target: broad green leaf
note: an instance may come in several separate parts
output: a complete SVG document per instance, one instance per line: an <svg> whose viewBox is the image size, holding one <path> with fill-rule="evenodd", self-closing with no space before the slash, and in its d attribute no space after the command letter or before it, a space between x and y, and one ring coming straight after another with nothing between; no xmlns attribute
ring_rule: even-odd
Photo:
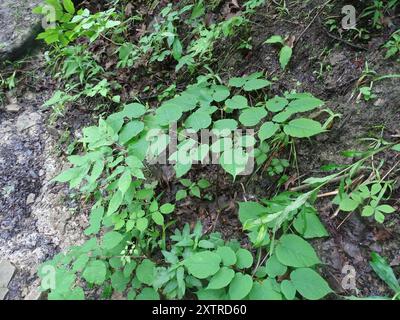
<svg viewBox="0 0 400 320"><path fill-rule="evenodd" d="M143 232L147 229L149 222L147 218L143 217L142 217L138 219L137 219L136 223L136 227L139 231Z"/></svg>
<svg viewBox="0 0 400 320"><path fill-rule="evenodd" d="M227 246L222 246L217 248L216 253L221 257L223 265L225 266L229 266L234 265L237 261L237 257L233 249Z"/></svg>
<svg viewBox="0 0 400 320"><path fill-rule="evenodd" d="M214 91L212 95L213 99L217 102L221 102L228 98L230 94L230 93L229 89L225 86L221 85L217 85L210 88Z"/></svg>
<svg viewBox="0 0 400 320"><path fill-rule="evenodd" d="M136 300L160 300L159 294L158 293L155 289L151 288L144 288L141 292L141 293L137 295Z"/></svg>
<svg viewBox="0 0 400 320"><path fill-rule="evenodd" d="M160 208L160 212L164 214L168 214L172 213L175 209L175 205L169 204L171 203L165 203L167 204L163 204Z"/></svg>
<svg viewBox="0 0 400 320"><path fill-rule="evenodd" d="M223 300L225 297L225 291L224 289L212 290L202 289L198 291L197 290L196 294L199 300Z"/></svg>
<svg viewBox="0 0 400 320"><path fill-rule="evenodd" d="M244 91L251 91L258 90L265 87L270 85L271 83L271 82L264 79L251 79L245 83L244 88L243 86Z"/></svg>
<svg viewBox="0 0 400 320"><path fill-rule="evenodd" d="M122 192L118 190L118 191L114 193L111 199L108 207L107 216L109 216L118 210L122 203L123 197L123 196Z"/></svg>
<svg viewBox="0 0 400 320"><path fill-rule="evenodd" d="M236 109L244 109L249 108L248 102L246 97L240 95L236 95L230 99L228 99L225 101L226 107L233 110Z"/></svg>
<svg viewBox="0 0 400 320"><path fill-rule="evenodd" d="M128 190L131 184L132 180L131 174L129 170L130 169L126 170L125 170L121 176L118 181L118 189L122 192L120 193L125 194Z"/></svg>
<svg viewBox="0 0 400 320"><path fill-rule="evenodd" d="M329 235L327 231L321 222L314 210L310 208L303 208L294 221L294 227L298 233L302 235L304 238L308 239L320 237L324 237Z"/></svg>
<svg viewBox="0 0 400 320"><path fill-rule="evenodd" d="M371 259L370 264L372 268L381 279L396 293L400 292L400 285L393 271L393 270L386 261L385 259L378 254L374 252L371 255Z"/></svg>
<svg viewBox="0 0 400 320"><path fill-rule="evenodd" d="M196 131L209 127L212 122L212 118L211 117L208 113L201 111L197 111L193 113L186 119L185 124L185 128L190 128Z"/></svg>
<svg viewBox="0 0 400 320"><path fill-rule="evenodd" d="M397 144L393 146L392 149L393 150L399 152L400 152L400 144Z"/></svg>
<svg viewBox="0 0 400 320"><path fill-rule="evenodd" d="M299 236L292 234L286 234L281 237L276 247L276 255L279 262L287 266L296 267L309 267L314 265L320 263L320 261L311 245Z"/></svg>
<svg viewBox="0 0 400 320"><path fill-rule="evenodd" d="M275 254L270 257L269 258L266 263L265 266L266 273L272 278L274 278L278 276L281 276L285 274L287 270L287 266L280 263L276 257L276 255Z"/></svg>
<svg viewBox="0 0 400 320"><path fill-rule="evenodd" d="M253 262L253 257L251 253L247 250L246 249L240 248L236 253L237 258L236 267L240 269L244 269L249 268L252 266Z"/></svg>
<svg viewBox="0 0 400 320"><path fill-rule="evenodd" d="M143 131L144 127L144 123L143 122L134 120L124 125L120 133L119 134L119 141L122 145L126 143L133 138Z"/></svg>
<svg viewBox="0 0 400 320"><path fill-rule="evenodd" d="M69 14L73 15L75 13L75 9L74 4L72 1L73 0L63 0L63 5L65 9Z"/></svg>
<svg viewBox="0 0 400 320"><path fill-rule="evenodd" d="M236 120L232 119L223 119L221 120L215 121L213 125L213 129L220 130L228 129L228 130L232 131L236 129L237 129L238 124Z"/></svg>
<svg viewBox="0 0 400 320"><path fill-rule="evenodd" d="M150 286L152 285L155 278L155 276L156 270L155 265L152 261L148 259L144 259L137 267L136 271L136 275L140 282L141 282Z"/></svg>
<svg viewBox="0 0 400 320"><path fill-rule="evenodd" d="M130 281L130 277L125 277L123 272L121 271L115 271L111 276L111 284L115 291L120 292L122 293L126 288L128 284Z"/></svg>
<svg viewBox="0 0 400 320"><path fill-rule="evenodd" d="M211 186L210 182L208 180L204 179L200 179L197 184L201 189L205 189Z"/></svg>
<svg viewBox="0 0 400 320"><path fill-rule="evenodd" d="M107 269L105 264L103 261L99 260L94 260L89 262L82 274L83 278L90 283L101 285L105 280L106 278Z"/></svg>
<svg viewBox="0 0 400 320"><path fill-rule="evenodd" d="M284 45L286 46L283 46L280 52L279 59L280 64L282 69L285 69L291 58L292 54L292 48L288 46Z"/></svg>
<svg viewBox="0 0 400 320"><path fill-rule="evenodd" d="M291 281L287 280L283 280L281 283L281 291L287 300L293 300L295 297L296 293L296 289Z"/></svg>
<svg viewBox="0 0 400 320"><path fill-rule="evenodd" d="M235 275L235 273L233 270L226 267L222 267L215 275L213 275L206 289L220 289L228 286L230 282L231 282Z"/></svg>
<svg viewBox="0 0 400 320"><path fill-rule="evenodd" d="M288 104L288 100L282 97L276 96L275 97L266 101L266 106L268 110L275 113L278 112L282 111L286 106Z"/></svg>
<svg viewBox="0 0 400 320"><path fill-rule="evenodd" d="M123 235L117 232L113 231L107 233L103 236L102 243L102 247L107 250L110 250L114 248L118 245L120 244L120 243L123 239Z"/></svg>
<svg viewBox="0 0 400 320"><path fill-rule="evenodd" d="M247 163L249 159L249 156L240 148L241 149L238 148L229 150L223 152L219 160L220 164L223 168L223 169L234 177L235 180L236 176L245 171Z"/></svg>
<svg viewBox="0 0 400 320"><path fill-rule="evenodd" d="M179 201L185 199L187 196L187 191L185 190L179 190L176 194L176 201Z"/></svg>
<svg viewBox="0 0 400 320"><path fill-rule="evenodd" d="M158 225L163 226L164 224L164 218L162 214L160 212L156 211L154 212L152 212L152 218L154 222Z"/></svg>
<svg viewBox="0 0 400 320"><path fill-rule="evenodd" d="M245 110L241 113L239 117L239 121L245 126L251 127L257 125L263 118L267 116L267 111L262 107L254 107Z"/></svg>
<svg viewBox="0 0 400 320"><path fill-rule="evenodd" d="M265 207L257 202L248 201L246 202L239 202L239 218L242 224L244 224L247 220L252 219L258 218L261 215L266 213L267 211L266 207Z"/></svg>
<svg viewBox="0 0 400 320"><path fill-rule="evenodd" d="M242 87L246 82L247 81L246 78L242 77L234 77L229 80L229 86L236 87Z"/></svg>
<svg viewBox="0 0 400 320"><path fill-rule="evenodd" d="M282 300L282 296L279 291L275 290L271 279L267 279L260 283L258 282L254 282L251 292L249 294L249 299L252 300Z"/></svg>
<svg viewBox="0 0 400 320"><path fill-rule="evenodd" d="M300 119L291 120L288 124L284 126L284 132L288 135L294 137L300 138L309 137L313 136L322 132L324 132L324 130L319 122L309 119L304 118L300 118Z"/></svg>
<svg viewBox="0 0 400 320"><path fill-rule="evenodd" d="M131 103L126 105L125 105L123 110L122 113L124 116L130 119L133 118L139 118L143 115L145 114L146 110L145 106L141 105L143 104L135 103Z"/></svg>
<svg viewBox="0 0 400 320"><path fill-rule="evenodd" d="M288 111L295 113L301 112L305 112L310 111L322 106L324 103L323 101L317 98L313 97L307 97L306 95L306 97L294 100L289 103L287 110Z"/></svg>
<svg viewBox="0 0 400 320"><path fill-rule="evenodd" d="M163 126L168 125L171 123L178 121L182 116L182 108L172 103L168 104L168 102L159 107L156 111L156 119L157 123Z"/></svg>
<svg viewBox="0 0 400 320"><path fill-rule="evenodd" d="M340 202L339 207L341 211L350 212L354 212L352 211L356 210L360 203L352 199L348 196L345 196Z"/></svg>
<svg viewBox="0 0 400 320"><path fill-rule="evenodd" d="M316 300L320 299L324 297L328 294L332 292L332 290L329 286L327 282L315 271L309 268L300 268L293 271L290 276L292 284L301 295L305 298L309 300Z"/></svg>
<svg viewBox="0 0 400 320"><path fill-rule="evenodd" d="M284 39L280 36L278 35L274 35L272 36L265 41L264 43L269 44L274 44L278 43L282 44L284 43Z"/></svg>
<svg viewBox="0 0 400 320"><path fill-rule="evenodd" d="M240 300L246 297L250 292L253 286L253 281L250 275L240 273L236 273L234 277L229 286L229 291L228 289L230 299L233 300Z"/></svg>
<svg viewBox="0 0 400 320"><path fill-rule="evenodd" d="M265 122L260 128L258 134L258 136L261 142L272 137L279 129L280 127L281 126L277 124L272 122Z"/></svg>
<svg viewBox="0 0 400 320"><path fill-rule="evenodd" d="M101 226L101 222L104 214L104 207L97 207L99 208L92 209L89 217L90 227L85 230L85 235L97 234L99 231Z"/></svg>
<svg viewBox="0 0 400 320"><path fill-rule="evenodd" d="M204 279L217 273L220 268L221 257L217 254L213 252L209 251L204 251L202 252L196 253L192 255L184 260L184 264L188 270L188 272L197 278Z"/></svg>

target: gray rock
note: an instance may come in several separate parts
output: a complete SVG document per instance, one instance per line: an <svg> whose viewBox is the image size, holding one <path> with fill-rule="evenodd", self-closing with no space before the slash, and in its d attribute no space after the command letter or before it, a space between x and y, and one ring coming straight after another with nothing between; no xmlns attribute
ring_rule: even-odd
<svg viewBox="0 0 400 320"><path fill-rule="evenodd" d="M29 205L35 202L35 194L32 193L28 195L26 202L27 205Z"/></svg>
<svg viewBox="0 0 400 320"><path fill-rule="evenodd" d="M7 112L18 112L21 108L22 107L17 104L9 104L11 105L7 105L5 108Z"/></svg>
<svg viewBox="0 0 400 320"><path fill-rule="evenodd" d="M42 2L41 0L0 0L0 61L8 59L15 59L27 52L33 42L36 35L40 30L40 16L32 13L32 9Z"/></svg>
<svg viewBox="0 0 400 320"><path fill-rule="evenodd" d="M3 300L8 292L8 291L7 287L13 276L15 271L15 268L9 261L5 260L1 260L0 263L0 300Z"/></svg>

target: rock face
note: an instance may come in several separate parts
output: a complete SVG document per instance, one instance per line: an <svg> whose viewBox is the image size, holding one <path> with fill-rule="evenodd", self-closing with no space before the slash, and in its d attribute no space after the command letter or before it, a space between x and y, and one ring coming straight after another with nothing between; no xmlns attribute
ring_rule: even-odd
<svg viewBox="0 0 400 320"><path fill-rule="evenodd" d="M32 9L41 3L41 0L0 0L0 62L9 59L13 59L17 58L26 52L32 44L36 35L40 30L40 16L32 13Z"/></svg>

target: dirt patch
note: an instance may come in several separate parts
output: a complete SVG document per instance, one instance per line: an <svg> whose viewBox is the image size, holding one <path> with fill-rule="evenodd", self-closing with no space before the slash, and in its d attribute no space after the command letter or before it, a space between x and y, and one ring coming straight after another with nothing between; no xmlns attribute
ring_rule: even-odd
<svg viewBox="0 0 400 320"><path fill-rule="evenodd" d="M14 264L17 269L16 273L9 286L8 299L22 299L37 286L37 277L36 272L39 264L51 258L55 254L71 245L79 243L82 238L82 229L86 224L85 219L74 215L74 211L79 207L78 199L71 197L68 190L50 182L53 177L59 173L62 168L63 164L55 153L57 143L55 138L46 131L46 122L47 116L40 108L44 101L49 98L50 92L45 90L33 91L28 91L23 87L18 87L13 93L9 95L11 102L19 106L18 112L10 112L0 108L0 135L1 139L0 152L0 258L4 258ZM36 71L35 76L45 81L46 77L42 71Z"/></svg>

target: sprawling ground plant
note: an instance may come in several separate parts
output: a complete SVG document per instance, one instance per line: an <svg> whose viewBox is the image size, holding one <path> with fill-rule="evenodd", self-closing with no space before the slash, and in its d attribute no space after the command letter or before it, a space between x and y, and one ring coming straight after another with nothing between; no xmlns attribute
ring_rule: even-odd
<svg viewBox="0 0 400 320"><path fill-rule="evenodd" d="M76 10L71 1L48 1L57 8L56 28L47 30L38 37L53 45L53 53L63 62L58 74L67 84L47 102L47 106L69 103L83 97L106 99L113 107L113 112L100 115L97 124L84 128L80 139L75 145L75 152L67 158L71 167L53 179L78 190L91 206L89 226L84 232L88 239L83 245L73 247L40 266L41 289L48 292L49 299L84 299L90 290L90 297L110 298L114 292L124 293L128 299L182 299L195 297L199 299L320 299L333 292L320 273L321 261L308 240L329 236L319 217L315 204L320 189L333 181L341 181L334 203L342 211L353 211L360 207L363 216L374 216L378 222L383 222L383 214L392 212L394 208L384 203L392 182L378 177L354 187L352 177L373 155L390 148L399 151L399 145L389 144L364 153L359 161L345 167L334 167L335 173L325 177L312 177L302 183L307 192L291 191L279 192L282 176L274 195L256 201L238 201L238 217L251 244L244 246L236 239L224 239L220 233L204 231L200 221L191 229L188 223L172 232L172 226L179 223L176 211L180 201L190 197L212 200L213 196L206 191L213 186L208 180L189 177L192 168L197 165L217 165L237 183L240 175L253 173L264 167L269 176L281 176L290 165L290 161L278 157L279 152L286 148L293 151L296 141L325 133L338 115L324 107L323 101L306 92L284 92L275 96L270 94L273 84L262 71L222 81L217 74L201 74L194 83L178 90L176 83L156 96L158 103L146 103L138 98L121 102L118 84L103 77L105 71L87 49L89 44L101 37L117 45L118 68L130 68L148 54L149 64L166 61L172 57L177 72L185 66L192 71L211 59L215 40L233 35L235 28L247 23L246 16L264 1L247 1L243 15L237 15L227 20L206 26L198 20L205 14L205 2L197 1L182 8L168 5L160 12L160 20L155 22L153 31L143 35L134 43L122 37L127 23L120 14L112 10L92 14L86 9ZM152 167L161 163L172 166L180 185L173 199L164 196L162 187L152 173ZM278 43L283 46L280 60L283 69L287 67L292 53L290 47L281 37L274 37L267 43ZM185 45L178 29L183 25L192 27L194 37Z"/></svg>

